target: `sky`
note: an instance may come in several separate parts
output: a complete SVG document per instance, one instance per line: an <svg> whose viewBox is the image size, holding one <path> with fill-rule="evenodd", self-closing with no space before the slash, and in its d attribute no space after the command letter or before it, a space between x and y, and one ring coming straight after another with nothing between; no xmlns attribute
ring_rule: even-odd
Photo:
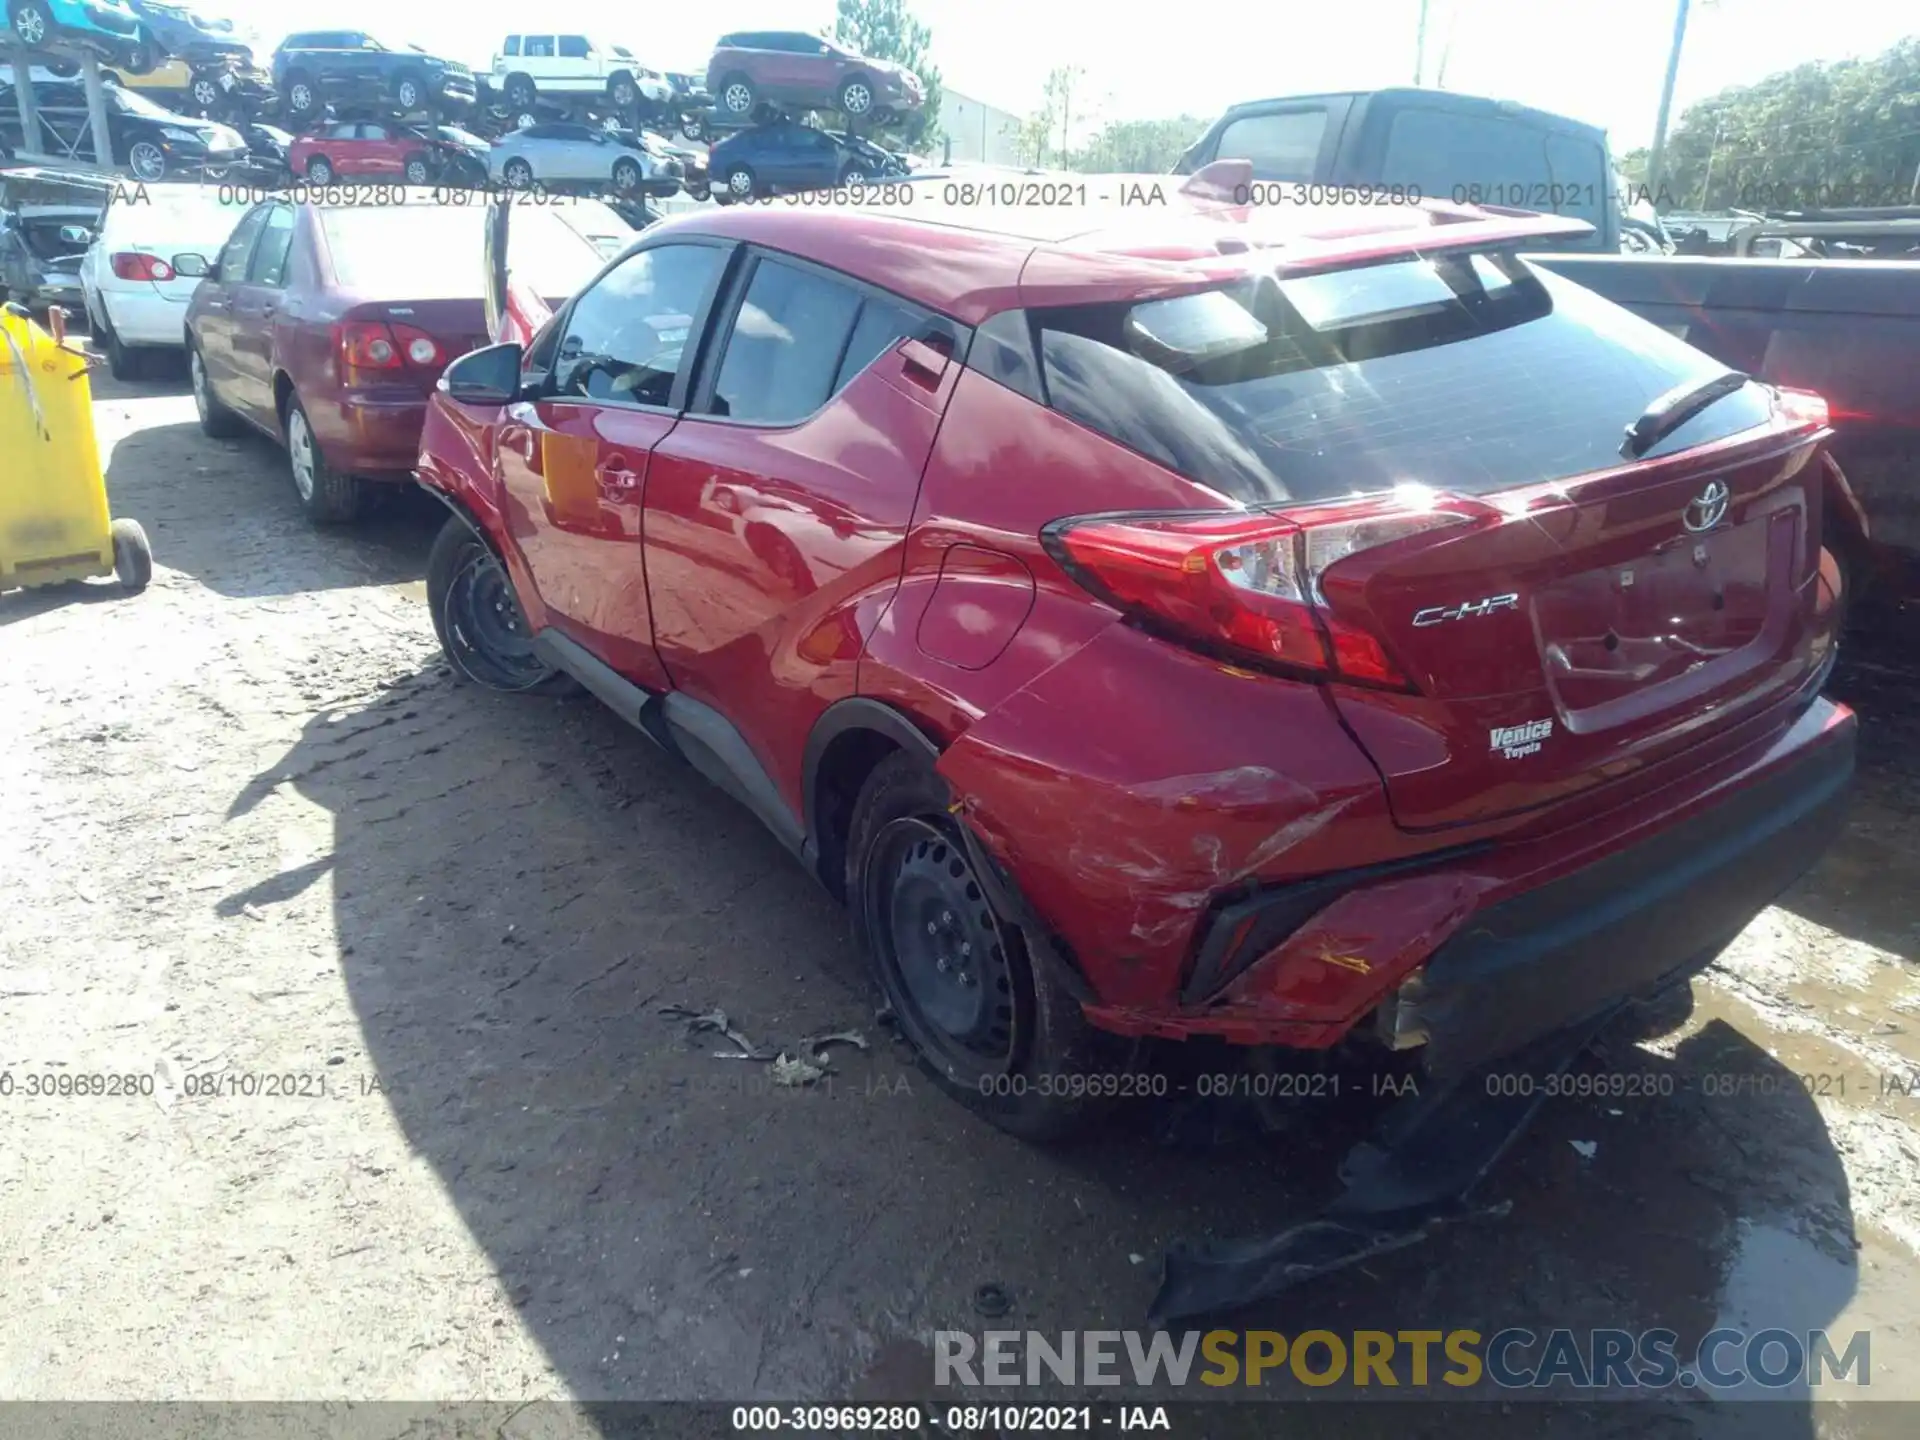
<svg viewBox="0 0 1920 1440"><path fill-rule="evenodd" d="M1341 0L1334 4L1279 0L1207 0L1191 9L1128 0L908 0L909 7L933 28L933 57L949 87L1022 116L1038 108L1046 75L1059 65L1080 67L1071 123L1074 143L1101 118L1148 119L1188 114L1210 118L1233 102L1273 95L1413 82L1420 0ZM1434 84L1444 51L1446 88L1515 100L1604 126L1621 153L1650 141L1673 28L1676 0L1430 0L1425 81ZM1920 6L1899 0L1694 0L1676 93L1675 119L1688 103L1802 62L1871 55L1920 30ZM485 68L501 37L525 24L525 0L314 0L295 9L284 0L202 0L273 47L298 13L301 27L351 26ZM656 69L702 71L715 39L724 31L756 28L817 30L833 23L833 0L713 0L691 7L641 6L609 0L568 0L566 25L628 47Z"/></svg>

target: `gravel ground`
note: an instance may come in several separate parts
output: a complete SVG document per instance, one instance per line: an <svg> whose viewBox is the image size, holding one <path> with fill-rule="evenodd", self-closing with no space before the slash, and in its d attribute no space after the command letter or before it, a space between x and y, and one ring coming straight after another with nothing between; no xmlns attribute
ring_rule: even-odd
<svg viewBox="0 0 1920 1440"><path fill-rule="evenodd" d="M485 1400L905 1396L925 1387L933 1331L1141 1326L1163 1246L1175 1235L1261 1233L1310 1209L1356 1116L1314 1111L1276 1139L1199 1145L1146 1111L1065 1155L1024 1148L935 1094L880 1029L841 915L747 814L665 760L592 701L497 698L455 685L439 662L419 584L436 511L407 495L350 533L316 533L298 514L280 455L264 443L203 440L181 386L101 383L95 404L116 512L146 524L160 569L149 592L16 593L0 603L0 1068L16 1082L0 1116L0 1398ZM1552 1102L1489 1187L1513 1209L1267 1305L1240 1323L1278 1328L1665 1325L1694 1340L1716 1322L1874 1330L1873 1394L1920 1400L1920 1105L1886 1080L1918 1073L1920 627L1898 615L1850 651L1835 687L1865 715L1860 796L1845 841L1702 980L1684 1026L1637 1051L1621 1036L1601 1064L1677 1077L1671 1099ZM757 1043L854 1028L872 1048L836 1050L830 1084L794 1092L658 1011L719 1007ZM1786 1434L1911 1434L1911 1411L1873 1405L1816 1414L1800 1400L1768 1411ZM25 1096L26 1076L132 1076L119 1095ZM983 1321L971 1299L990 1280L1014 1296L1006 1321ZM1707 1432L1725 1406L1690 1405L1672 1433ZM1703 1076L1760 1077L1737 1097L1705 1097ZM1842 1077L1809 1095L1788 1073Z"/></svg>

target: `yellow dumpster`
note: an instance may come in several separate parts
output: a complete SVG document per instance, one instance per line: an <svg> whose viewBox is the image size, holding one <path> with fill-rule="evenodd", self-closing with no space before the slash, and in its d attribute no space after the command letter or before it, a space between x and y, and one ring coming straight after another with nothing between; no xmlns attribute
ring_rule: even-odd
<svg viewBox="0 0 1920 1440"><path fill-rule="evenodd" d="M0 592L113 574L129 592L144 590L153 571L150 547L142 526L130 519L111 520L93 425L88 357L66 343L57 317L53 334L34 323L23 307L11 303L0 309Z"/></svg>

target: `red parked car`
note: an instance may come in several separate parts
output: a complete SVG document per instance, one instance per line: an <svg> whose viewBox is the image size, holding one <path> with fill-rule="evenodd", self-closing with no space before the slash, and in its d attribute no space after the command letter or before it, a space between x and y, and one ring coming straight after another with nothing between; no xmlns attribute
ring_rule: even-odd
<svg viewBox="0 0 1920 1440"><path fill-rule="evenodd" d="M1853 767L1854 716L1819 693L1835 653L1836 573L1820 542L1828 428L1820 400L1762 386L1514 253L1582 222L1434 204L1340 212L1119 212L943 210L928 195L893 210L738 209L660 223L531 338L469 355L448 370L428 414L419 477L455 510L429 562L432 615L458 673L497 690L585 687L750 807L848 907L902 1030L949 1090L1019 1134L1055 1134L1125 1083L1126 1037L1213 1035L1241 1045L1420 1047L1428 1074L1457 1076L1701 967L1818 856L1839 825Z"/></svg>
<svg viewBox="0 0 1920 1440"><path fill-rule="evenodd" d="M175 258L181 274L206 274L187 307L186 327L192 387L202 427L210 437L233 436L250 426L288 446L293 481L304 509L316 521L349 521L360 511L368 482L408 482L417 457L427 400L447 362L488 341L479 264L449 263L448 257L479 253L485 208L438 205L420 199L401 204L328 206L272 199L246 212L212 265L196 255ZM527 210L516 272L541 295L565 296L589 278L632 231L597 201Z"/></svg>
<svg viewBox="0 0 1920 1440"><path fill-rule="evenodd" d="M343 180L369 181L422 186L436 182L451 169L469 164L470 151L442 136L430 136L409 127L384 123L342 122L296 138L288 150L288 166L295 178L313 185L331 185ZM484 176L484 149L477 160Z"/></svg>

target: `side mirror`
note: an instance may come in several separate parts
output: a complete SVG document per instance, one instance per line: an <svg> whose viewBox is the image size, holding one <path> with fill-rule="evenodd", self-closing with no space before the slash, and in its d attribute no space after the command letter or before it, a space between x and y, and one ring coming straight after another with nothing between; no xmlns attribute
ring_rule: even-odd
<svg viewBox="0 0 1920 1440"><path fill-rule="evenodd" d="M92 232L85 227L76 225L63 225L58 233L62 244L86 246L92 243Z"/></svg>
<svg viewBox="0 0 1920 1440"><path fill-rule="evenodd" d="M183 253L173 257L172 267L176 275L185 278L204 278L212 273L213 267L205 257L196 253Z"/></svg>
<svg viewBox="0 0 1920 1440"><path fill-rule="evenodd" d="M451 398L464 404L485 407L500 407L511 403L520 396L524 351L521 345L509 343L491 346L472 352L448 365L440 382Z"/></svg>

